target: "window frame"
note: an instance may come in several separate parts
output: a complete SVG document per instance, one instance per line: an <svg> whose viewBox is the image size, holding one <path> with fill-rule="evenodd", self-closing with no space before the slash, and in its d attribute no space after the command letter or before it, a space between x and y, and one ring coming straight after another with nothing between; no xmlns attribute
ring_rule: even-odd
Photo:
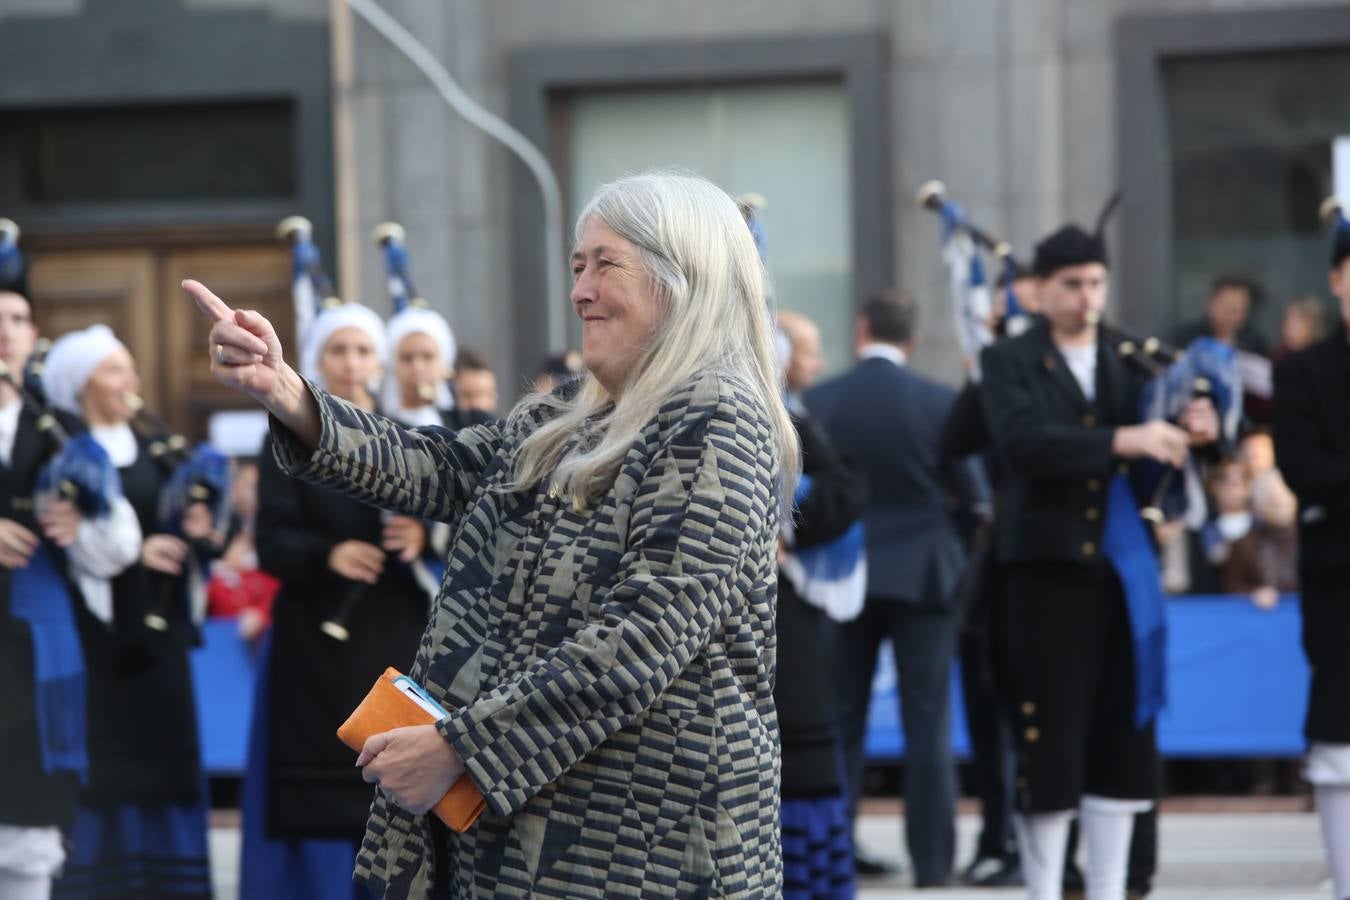
<svg viewBox="0 0 1350 900"><path fill-rule="evenodd" d="M843 84L849 116L849 154L853 239L851 254L852 281L849 303L855 310L863 298L890 286L894 276L894 200L891 189L892 175L889 46L886 34L842 34L813 37L637 43L586 47L517 49L509 54L510 85L509 106L512 123L537 146L551 153L557 171L566 171L566 161L558 154L556 97L574 92L612 88L638 89L835 80ZM548 346L544 261L539 254L521 253L512 269L512 294L516 323L515 345L516 359L538 359L558 350ZM511 167L511 241L516 248L542 245L542 203L536 183L522 165Z"/></svg>
<svg viewBox="0 0 1350 900"><path fill-rule="evenodd" d="M1123 192L1121 208L1122 249L1116 271L1120 286L1118 307L1124 325L1151 333L1170 333L1178 324L1172 289L1175 274L1173 188L1164 64L1172 60L1319 49L1350 49L1350 17L1341 5L1167 14L1135 14L1119 17L1115 28L1117 167L1119 184Z"/></svg>

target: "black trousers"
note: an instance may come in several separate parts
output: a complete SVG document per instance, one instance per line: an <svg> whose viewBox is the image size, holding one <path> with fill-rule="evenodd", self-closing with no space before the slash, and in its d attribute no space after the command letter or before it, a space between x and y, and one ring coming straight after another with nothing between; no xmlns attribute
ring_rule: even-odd
<svg viewBox="0 0 1350 900"><path fill-rule="evenodd" d="M959 642L966 725L970 737L975 788L981 803L982 825L976 849L976 858L1006 858L1018 852L1012 822L1016 759L1013 739L1004 704L995 689L990 647L987 633L982 635L962 634Z"/></svg>
<svg viewBox="0 0 1350 900"><path fill-rule="evenodd" d="M1325 574L1305 575L1301 584L1302 641L1312 672L1305 731L1308 740L1332 743L1350 743L1350 655L1345 652L1345 638L1350 632L1350 573L1339 576Z"/></svg>
<svg viewBox="0 0 1350 900"><path fill-rule="evenodd" d="M835 685L839 700L841 737L849 783L850 817L855 817L862 783L866 722L881 641L891 639L899 682L902 724L905 736L905 838L917 883L941 882L952 874L955 848L956 774L950 739L950 667L956 648L957 615L954 610L921 606L869 596L859 617L838 627L834 655Z"/></svg>
<svg viewBox="0 0 1350 900"><path fill-rule="evenodd" d="M1039 563L1005 565L996 614L996 631L1018 757L1018 806L1026 814L1077 809L1083 793L1122 799L1157 799L1160 786L1160 768L1153 723L1139 729L1133 725L1134 687L1132 642L1121 584L1108 564Z"/></svg>

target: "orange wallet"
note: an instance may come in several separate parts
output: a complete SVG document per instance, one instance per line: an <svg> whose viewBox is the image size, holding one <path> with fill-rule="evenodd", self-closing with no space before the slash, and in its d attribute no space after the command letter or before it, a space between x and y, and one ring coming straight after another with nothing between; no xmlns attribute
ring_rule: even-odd
<svg viewBox="0 0 1350 900"><path fill-rule="evenodd" d="M396 728L434 723L435 717L394 685L394 680L402 674L391 667L386 669L363 700L337 731L337 736L348 746L359 753L368 737ZM446 794L432 809L438 818L456 832L465 832L485 809L485 801L474 782L465 774L457 779Z"/></svg>

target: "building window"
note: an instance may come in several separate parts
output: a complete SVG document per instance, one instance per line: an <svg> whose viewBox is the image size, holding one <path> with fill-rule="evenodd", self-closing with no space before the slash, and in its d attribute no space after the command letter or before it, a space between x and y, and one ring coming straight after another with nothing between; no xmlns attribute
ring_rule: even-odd
<svg viewBox="0 0 1350 900"><path fill-rule="evenodd" d="M561 98L562 144L566 162L564 177L572 221L598 185L649 168L686 169L716 182L733 196L753 191L765 197L766 259L778 308L804 313L820 325L828 372L844 370L852 362L853 249L849 111L844 85L839 81L720 86L708 88L586 91ZM574 346L580 342L575 324L569 338Z"/></svg>
<svg viewBox="0 0 1350 900"><path fill-rule="evenodd" d="M281 201L293 199L297 192L293 106L288 100L240 103L50 109L4 113L3 141L16 165L19 195L25 206L48 207L67 205L193 203L204 201Z"/></svg>
<svg viewBox="0 0 1350 900"><path fill-rule="evenodd" d="M1237 272L1257 279L1265 287L1267 300L1254 311L1254 323L1270 344L1278 343L1280 310L1289 298L1310 293L1326 298L1327 238L1317 216L1318 203L1332 191L1331 144L1338 135L1350 133L1350 92L1329 87L1350 84L1350 48L1164 59L1163 66L1172 170L1174 254L1173 289L1175 322L1200 316L1209 283L1218 273Z"/></svg>

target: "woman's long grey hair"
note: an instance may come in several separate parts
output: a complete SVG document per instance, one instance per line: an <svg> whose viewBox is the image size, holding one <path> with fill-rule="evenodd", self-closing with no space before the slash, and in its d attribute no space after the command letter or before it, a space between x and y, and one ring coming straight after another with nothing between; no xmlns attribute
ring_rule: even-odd
<svg viewBox="0 0 1350 900"><path fill-rule="evenodd" d="M771 427L786 502L790 502L801 464L797 436L784 404L781 369L776 354L772 311L764 295L767 278L750 231L731 197L703 177L655 171L623 178L600 188L577 218L576 239L579 243L587 221L594 218L638 248L659 308L654 338L640 354L617 401L590 375L571 399L536 394L522 401L511 414L513 418L543 407L555 414L521 443L515 462L513 490L532 488L547 478L579 506L608 490L628 449L668 396L699 374L714 372L734 378L749 388ZM598 439L564 455L569 438L598 430Z"/></svg>

